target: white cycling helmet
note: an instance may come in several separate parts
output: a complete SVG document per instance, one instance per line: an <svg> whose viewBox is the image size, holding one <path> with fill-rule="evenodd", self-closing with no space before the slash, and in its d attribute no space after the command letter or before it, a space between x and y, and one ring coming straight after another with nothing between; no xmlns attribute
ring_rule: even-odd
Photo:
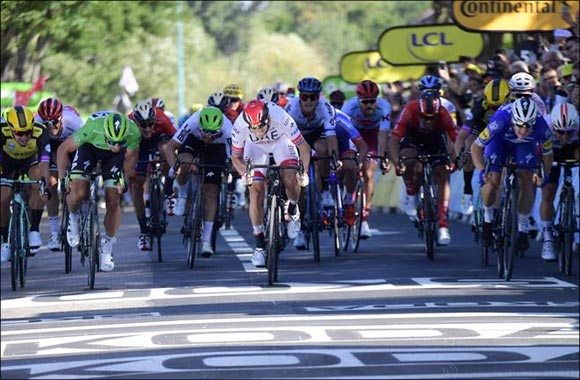
<svg viewBox="0 0 580 380"><path fill-rule="evenodd" d="M574 105L570 103L564 102L556 105L554 107L550 114L551 118L551 126L554 131L559 131L564 132L578 130L579 117L578 113Z"/></svg>
<svg viewBox="0 0 580 380"><path fill-rule="evenodd" d="M535 102L527 98L523 97L517 99L513 104L511 112L511 118L514 125L522 126L526 125L530 127L534 126L536 119L538 115L538 108Z"/></svg>
<svg viewBox="0 0 580 380"><path fill-rule="evenodd" d="M207 102L209 106L220 108L226 105L228 101L223 92L221 90L210 95Z"/></svg>
<svg viewBox="0 0 580 380"><path fill-rule="evenodd" d="M261 89L260 89L257 94L257 99L261 99L269 101L276 103L278 102L278 92L274 89L270 87L266 87Z"/></svg>
<svg viewBox="0 0 580 380"><path fill-rule="evenodd" d="M526 93L531 95L536 87L536 83L534 78L531 74L524 72L520 72L513 75L510 79L508 84L512 93L526 94Z"/></svg>
<svg viewBox="0 0 580 380"><path fill-rule="evenodd" d="M137 103L134 108L133 113L134 118L136 122L140 125L154 123L155 121L155 111L152 105L151 100L147 101L142 101Z"/></svg>

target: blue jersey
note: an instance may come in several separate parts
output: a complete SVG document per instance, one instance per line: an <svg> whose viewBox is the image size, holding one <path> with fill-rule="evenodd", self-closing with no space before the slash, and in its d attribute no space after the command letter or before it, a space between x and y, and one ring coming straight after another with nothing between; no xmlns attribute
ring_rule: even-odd
<svg viewBox="0 0 580 380"><path fill-rule="evenodd" d="M552 133L546 121L542 115L538 114L531 133L523 139L518 139L515 133L513 124L511 120L511 107L507 106L503 106L496 112L485 129L479 135L475 142L478 145L482 147L488 146L493 139L500 138L514 144L541 144L544 154L552 154Z"/></svg>
<svg viewBox="0 0 580 380"><path fill-rule="evenodd" d="M358 130L354 126L349 116L340 110L336 110L336 135L340 152L344 151L340 147L349 147L349 141L356 142L362 138Z"/></svg>

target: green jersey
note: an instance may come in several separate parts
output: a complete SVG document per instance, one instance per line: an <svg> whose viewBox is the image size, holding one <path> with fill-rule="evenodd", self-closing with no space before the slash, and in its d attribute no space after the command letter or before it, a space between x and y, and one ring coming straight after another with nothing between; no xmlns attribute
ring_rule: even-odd
<svg viewBox="0 0 580 380"><path fill-rule="evenodd" d="M110 151L110 146L106 143L104 135L104 124L107 115L113 111L101 111L91 115L83 126L73 134L73 141L79 146L87 143L92 145L99 149ZM128 151L133 151L138 149L141 137L141 132L134 122L128 119L126 115L121 115L128 120L126 120L128 124L128 132L126 140L127 142L126 146Z"/></svg>

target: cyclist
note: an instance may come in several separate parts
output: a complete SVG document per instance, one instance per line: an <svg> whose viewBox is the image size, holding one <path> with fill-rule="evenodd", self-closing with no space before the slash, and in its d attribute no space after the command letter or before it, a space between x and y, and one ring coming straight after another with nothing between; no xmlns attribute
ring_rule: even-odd
<svg viewBox="0 0 580 380"><path fill-rule="evenodd" d="M578 113L574 105L570 103L560 103L555 105L548 119L554 138L554 161L559 162L567 160L579 160L579 149L578 128L579 120ZM553 167L550 172L547 182L542 188L542 198L540 206L540 214L544 240L541 257L548 262L556 259L553 240L554 202L555 197L558 186L560 174L560 167Z"/></svg>
<svg viewBox="0 0 580 380"><path fill-rule="evenodd" d="M526 72L519 72L511 76L508 82L511 94L510 101L504 103L504 107L511 108L510 104L520 97L525 97L530 99L536 103L540 115L547 115L547 110L546 105L539 95L535 92L536 86L536 82L533 76Z"/></svg>
<svg viewBox="0 0 580 380"><path fill-rule="evenodd" d="M157 158L165 159L165 155L162 148L173 135L176 132L170 120L160 108L154 108L150 101L141 101L136 104L134 110L127 117L139 127L141 135L139 146L138 161L135 170L135 175L130 179L129 188L140 230L137 246L141 251L147 251L151 249L151 243L149 240L149 228L147 224L145 208L149 200L149 194L144 194L144 190L147 177L147 166L146 161L153 160ZM164 184L165 206L168 215L174 215L173 179L167 177ZM164 164L163 173L167 175L168 166Z"/></svg>
<svg viewBox="0 0 580 380"><path fill-rule="evenodd" d="M261 100L270 101L274 103L278 104L279 97L278 92L273 88L269 87L265 87L261 89L260 89L257 94L257 99Z"/></svg>
<svg viewBox="0 0 580 380"><path fill-rule="evenodd" d="M294 119L301 134L309 145L319 156L329 156L334 153L338 156L338 147L335 128L336 127L335 110L328 101L321 97L322 83L314 77L305 77L298 82L299 98L290 98L284 110ZM327 159L315 162L316 179L321 196L322 207L331 208L335 205L328 188L328 178L330 174L330 163ZM298 249L305 249L306 245L304 231L307 226L302 226L293 244Z"/></svg>
<svg viewBox="0 0 580 380"><path fill-rule="evenodd" d="M548 174L552 161L552 138L550 130L546 122L539 112L537 104L527 97L520 97L508 107L502 107L496 112L488 125L480 134L471 146L472 159L476 168L482 171L480 179L484 212L483 239L484 245L490 246L492 242L492 224L495 212L495 207L501 180L501 169L498 165L503 164L508 156L512 156L516 163L526 167L518 170L519 183L520 189L518 203L518 233L517 250L524 251L530 247L527 236L528 220L534 200L534 182L539 185L538 176L534 175L532 167L538 165L538 153L536 147L538 143L542 145L544 171ZM491 162L487 175L483 172L488 158Z"/></svg>
<svg viewBox="0 0 580 380"><path fill-rule="evenodd" d="M242 116L238 118L234 124L232 135L232 164L238 171L245 182L251 183L250 192L249 213L256 242L256 248L252 257L252 264L258 267L265 267L264 216L264 202L266 194L265 169L256 169L251 173L247 173L245 164L248 160L253 164L268 164L271 153L275 162L280 165L298 165L300 158L306 169L310 163L310 146L305 140L292 117L281 107L271 102L263 102L254 98L245 106ZM290 239L296 238L300 227L300 212L297 204L300 194L300 188L308 185L309 178L306 170L300 177L295 170L285 170L280 174L288 197L286 219L288 223L287 234Z"/></svg>
<svg viewBox="0 0 580 380"><path fill-rule="evenodd" d="M40 102L35 119L45 125L49 132L50 150L50 161L49 165L51 177L51 181L46 184L51 195L46 205L51 234L51 237L48 243L48 249L52 251L59 251L61 246L60 239L59 208L60 204L57 189L58 175L56 157L57 150L61 143L84 124L84 122L77 110L69 105L63 105L58 98L47 98Z"/></svg>
<svg viewBox="0 0 580 380"><path fill-rule="evenodd" d="M193 103L190 108L188 113L183 115L178 118L178 127L179 127L192 115L203 108L203 104L199 103Z"/></svg>
<svg viewBox="0 0 580 380"><path fill-rule="evenodd" d="M356 96L350 99L343 105L342 110L348 115L368 146L370 154L377 155L385 155L387 151L387 147L388 133L391 126L391 106L388 101L382 98L378 98L379 92L379 88L377 84L370 80L364 80L358 84L355 90ZM374 191L374 184L375 174L378 162L376 159L365 160L364 169L365 190L366 198L366 206L363 212L363 222L361 226L361 238L366 238L371 237L371 233L368 222Z"/></svg>
<svg viewBox="0 0 580 380"><path fill-rule="evenodd" d="M231 123L218 108L209 106L204 108L191 116L174 135L165 148L166 159L170 167L169 176L174 178L176 161L188 163L180 165L180 170L177 178L178 196L175 211L175 215L184 215L185 210L189 177L189 167L194 158L199 156L202 164L217 166L206 168L203 180L202 195L203 193L204 221L201 256L207 258L214 254L211 244L211 233L217 209L218 196L222 178L218 166L226 167L226 160L231 156L231 133L232 127ZM175 151L178 150L177 158Z"/></svg>
<svg viewBox="0 0 580 380"><path fill-rule="evenodd" d="M356 221L356 214L354 204L356 187L358 178L358 170L364 166L368 152L368 147L366 143L347 115L337 108L336 113L336 134L338 145L339 157L341 161L341 165L339 168L339 177L343 179L346 191L344 202L345 208L345 213L344 217L346 224L353 226ZM352 159L358 152L357 163Z"/></svg>
<svg viewBox="0 0 580 380"><path fill-rule="evenodd" d="M473 194L472 181L474 169L470 154L466 153L475 139L483 130L488 125L489 121L499 107L510 98L510 90L506 79L495 79L487 83L484 89L484 96L476 100L470 112L466 114L466 120L458 134L455 144L455 151L457 156L462 159L460 164L463 170L464 188L462 200L462 213L470 216L473 212Z"/></svg>
<svg viewBox="0 0 580 380"><path fill-rule="evenodd" d="M244 108L244 103L242 102L243 96L243 92L240 86L236 84L230 84L224 87L223 92L225 97L228 102L226 107L225 116L229 119L231 123L234 123L236 119L240 114Z"/></svg>
<svg viewBox="0 0 580 380"><path fill-rule="evenodd" d="M67 241L72 248L77 247L80 239L79 225L80 221L80 206L89 193L90 174L100 160L105 191L106 212L104 218L105 236L101 239L100 270L108 272L114 270L113 251L113 244L116 240L115 236L120 225L122 213L120 201L122 191L119 184L120 177L124 174L126 178L132 178L138 157L138 151L141 135L139 128L125 115L117 112L107 111L100 111L91 115L83 126L64 141L60 146L57 153L57 163L60 182L64 181L69 167L69 154L76 151L70 169L70 181L66 198L70 218L67 228Z"/></svg>
<svg viewBox="0 0 580 380"><path fill-rule="evenodd" d="M3 119L0 125L1 130L0 137L0 178L15 179L18 174L27 172L30 179L37 180L43 178L48 184L50 179L49 166L50 147L48 130L41 124L34 120L33 112L29 108L22 106L16 106L6 109L3 113ZM38 185L32 185L32 190L29 195L28 203L30 207L30 213L31 219L29 235L29 243L31 250L31 254L35 254L42 243L39 228L45 202L47 199L46 195L41 196L38 191ZM0 180L0 233L2 238L1 255L1 262L10 260L10 247L8 241L8 230L10 215L10 203L12 196L12 185Z"/></svg>
<svg viewBox="0 0 580 380"><path fill-rule="evenodd" d="M177 125L174 115L170 112L166 110L166 106L163 100L160 98L153 97L151 100L152 107L161 109L163 112L171 122L174 127L174 129Z"/></svg>
<svg viewBox="0 0 580 380"><path fill-rule="evenodd" d="M335 90L329 94L329 97L331 105L337 109L341 109L343 106L346 99L345 93L340 90Z"/></svg>
<svg viewBox="0 0 580 380"><path fill-rule="evenodd" d="M276 82L273 87L276 92L277 92L278 98L277 102L276 102L279 106L284 107L286 106L289 100L288 92L289 88L287 84L282 82Z"/></svg>
<svg viewBox="0 0 580 380"><path fill-rule="evenodd" d="M404 212L415 221L417 217L416 202L416 195L421 184L422 172L422 166L414 159L400 161L401 156L408 157L415 157L420 147L423 154L446 154L448 150L448 140L455 141L457 132L453 121L448 111L441 104L441 100L436 92L424 92L419 99L409 102L404 108L393 130L389 144L389 152L392 159L396 164L396 171L398 175L402 175L406 186L407 198ZM445 159L437 158L432 160L434 179L438 189L437 200L438 204L439 226L437 233L437 243L444 246L450 244L451 238L449 231L447 216L450 196L449 173L452 169L452 165Z"/></svg>

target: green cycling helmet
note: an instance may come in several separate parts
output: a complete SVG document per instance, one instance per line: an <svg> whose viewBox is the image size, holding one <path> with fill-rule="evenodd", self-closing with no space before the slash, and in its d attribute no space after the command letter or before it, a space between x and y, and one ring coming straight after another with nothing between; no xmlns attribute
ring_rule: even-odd
<svg viewBox="0 0 580 380"><path fill-rule="evenodd" d="M202 132L211 134L219 132L221 130L223 123L223 114L219 108L213 107L206 107L201 110L199 118Z"/></svg>
<svg viewBox="0 0 580 380"><path fill-rule="evenodd" d="M126 138L128 134L129 129L128 120L126 116L117 112L113 112L106 116L104 124L104 131L105 139L112 142L123 142Z"/></svg>

